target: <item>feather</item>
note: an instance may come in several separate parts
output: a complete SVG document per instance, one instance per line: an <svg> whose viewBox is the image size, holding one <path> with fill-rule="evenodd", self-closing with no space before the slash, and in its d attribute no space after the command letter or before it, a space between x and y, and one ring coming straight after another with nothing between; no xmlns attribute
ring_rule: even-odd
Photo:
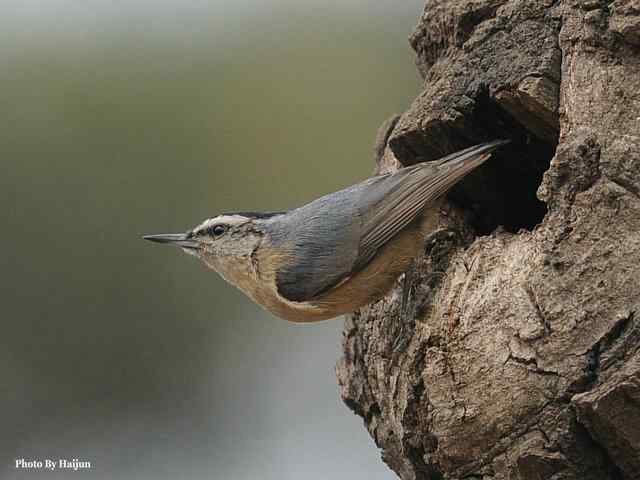
<svg viewBox="0 0 640 480"><path fill-rule="evenodd" d="M265 219L265 225L269 232L273 247L285 253L286 263L279 268L276 277L276 285L280 295L291 301L310 301L324 294L367 266L380 250L421 215L425 207L442 196L461 179L489 158L491 152L508 141L500 140L471 147L442 158L434 162L424 162L392 173L371 178L348 188L325 196L290 212Z"/></svg>

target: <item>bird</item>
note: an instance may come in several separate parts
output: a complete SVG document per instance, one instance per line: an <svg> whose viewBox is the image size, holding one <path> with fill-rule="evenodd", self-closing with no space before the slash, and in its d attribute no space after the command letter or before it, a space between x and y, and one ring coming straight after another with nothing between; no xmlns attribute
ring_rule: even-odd
<svg viewBox="0 0 640 480"><path fill-rule="evenodd" d="M229 212L207 219L184 233L145 235L144 240L177 246L187 253L195 256L254 301L276 316L292 322L305 323L329 319L350 313L381 298L390 291L398 278L409 269L414 259L422 253L425 238L435 230L435 221L440 199L465 176L485 162L498 147L507 144L510 140L496 140L467 148L433 161L420 163L370 178L347 188L321 197L295 209L275 212Z"/></svg>

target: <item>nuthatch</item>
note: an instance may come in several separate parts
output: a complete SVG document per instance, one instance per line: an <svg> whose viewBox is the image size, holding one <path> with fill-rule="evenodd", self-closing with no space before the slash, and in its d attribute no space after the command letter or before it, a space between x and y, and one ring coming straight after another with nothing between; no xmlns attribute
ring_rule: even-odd
<svg viewBox="0 0 640 480"><path fill-rule="evenodd" d="M348 313L377 300L390 290L397 278L409 268L413 259L421 253L425 236L432 232L438 200L463 177L487 160L491 152L509 141L499 140L468 148L437 160L400 169L393 173L376 176L345 189L322 197L303 206L286 212L255 213L251 212L226 213L207 220L185 233L144 236L147 240L175 245L202 260L205 264L276 316L295 322L313 322Z"/></svg>

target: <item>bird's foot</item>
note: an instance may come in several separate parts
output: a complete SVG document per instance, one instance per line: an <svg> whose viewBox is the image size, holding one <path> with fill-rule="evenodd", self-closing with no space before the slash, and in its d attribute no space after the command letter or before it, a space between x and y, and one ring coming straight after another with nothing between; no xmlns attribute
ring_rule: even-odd
<svg viewBox="0 0 640 480"><path fill-rule="evenodd" d="M414 320L415 306L414 290L415 268L415 263L412 262L402 281L402 292L401 303L398 314L399 318L399 330L393 344L393 352L396 353L400 351L404 351L408 345L412 331L411 324Z"/></svg>
<svg viewBox="0 0 640 480"><path fill-rule="evenodd" d="M424 243L425 247L425 253L429 253L438 252L445 246L460 244L462 238L460 233L457 229L449 228L444 228L435 231L427 236Z"/></svg>

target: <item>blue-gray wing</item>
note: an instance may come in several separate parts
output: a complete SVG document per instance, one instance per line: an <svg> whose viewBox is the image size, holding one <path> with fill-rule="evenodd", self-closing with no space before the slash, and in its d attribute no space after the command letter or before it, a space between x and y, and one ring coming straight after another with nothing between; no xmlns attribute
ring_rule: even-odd
<svg viewBox="0 0 640 480"><path fill-rule="evenodd" d="M341 191L333 193L269 221L269 228L274 246L287 253L290 261L277 272L276 283L280 294L291 301L305 301L310 300L328 291L346 278L363 269L382 247L420 215L426 206L444 194L463 177L486 160L491 152L505 141L499 141L472 147L434 162L423 163L399 170L395 173L377 176Z"/></svg>
<svg viewBox="0 0 640 480"><path fill-rule="evenodd" d="M347 189L327 195L304 206L269 220L265 223L273 248L285 257L285 264L279 266L276 276L276 284L280 295L292 301L308 301L335 285L348 275L357 259L361 222L357 199L361 196L362 184L357 184Z"/></svg>
<svg viewBox="0 0 640 480"><path fill-rule="evenodd" d="M356 271L367 265L375 255L385 244L417 218L426 206L442 196L465 176L487 160L491 152L508 141L500 140L471 147L444 157L434 162L427 162L399 170L367 191L372 197L372 201L362 201L365 208L362 213L363 221L358 256L354 267ZM377 193L378 188L383 191Z"/></svg>

